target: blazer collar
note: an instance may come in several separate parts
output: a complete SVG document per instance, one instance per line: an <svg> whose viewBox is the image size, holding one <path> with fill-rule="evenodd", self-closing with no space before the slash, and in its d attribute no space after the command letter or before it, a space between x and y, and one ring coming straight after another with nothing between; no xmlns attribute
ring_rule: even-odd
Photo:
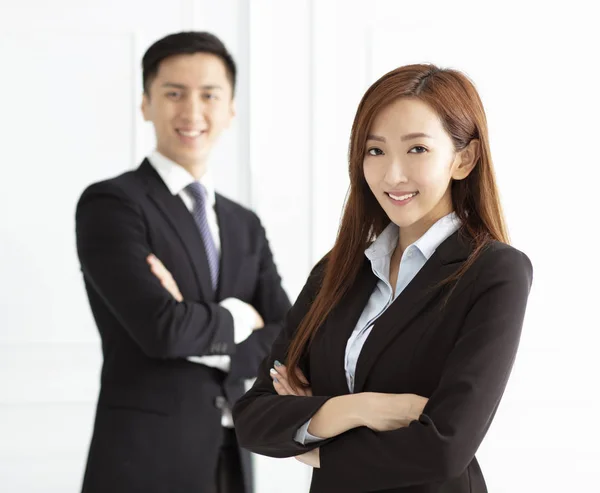
<svg viewBox="0 0 600 493"><path fill-rule="evenodd" d="M194 272L199 290L206 300L213 300L215 296L210 279L210 272L202 238L198 228L192 216L179 196L172 194L157 172L146 158L136 172L143 179L149 198L153 201L177 234L187 253Z"/></svg>
<svg viewBox="0 0 600 493"><path fill-rule="evenodd" d="M442 243L429 259L411 282L376 322L362 349L356 369L354 392L361 392L364 387L369 373L379 356L390 344L392 340L404 332L412 321L421 313L437 304L448 290L448 286L438 286L441 282L452 275L460 268L473 249L458 230Z"/></svg>
<svg viewBox="0 0 600 493"><path fill-rule="evenodd" d="M438 301L448 288L436 286L442 281L456 272L471 253L472 248L459 230L446 239L436 250L411 282L376 322L361 351L356 369L354 388L355 393L362 392L371 369L380 355L389 345L394 338L399 336L419 314ZM365 256L363 264L355 282L340 304L333 310L325 324L319 343L325 344L327 353L334 362L333 366L336 370L331 372L334 387L342 393L349 393L345 373L345 354L347 342L353 331L363 310L377 284L378 280L371 268L370 262Z"/></svg>
<svg viewBox="0 0 600 493"><path fill-rule="evenodd" d="M244 255L248 253L243 251L242 232L243 231L240 227L240 217L233 204L217 192L216 196L215 209L219 223L221 246L220 278L219 285L219 299L223 299L232 296L236 291L236 282L241 271Z"/></svg>

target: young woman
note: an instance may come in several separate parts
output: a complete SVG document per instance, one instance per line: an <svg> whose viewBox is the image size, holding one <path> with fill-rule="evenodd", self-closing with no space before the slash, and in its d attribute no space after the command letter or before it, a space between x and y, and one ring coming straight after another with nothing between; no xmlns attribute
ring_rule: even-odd
<svg viewBox="0 0 600 493"><path fill-rule="evenodd" d="M330 253L313 269L252 389L234 407L234 418L240 445L254 452L274 457L295 456L314 467L311 492L408 492L481 493L487 491L475 454L493 418L507 382L516 353L532 277L531 263L523 253L509 246L492 166L484 108L472 83L462 73L429 65L412 65L395 69L374 83L360 102L352 129L349 156L351 190L336 243Z"/></svg>

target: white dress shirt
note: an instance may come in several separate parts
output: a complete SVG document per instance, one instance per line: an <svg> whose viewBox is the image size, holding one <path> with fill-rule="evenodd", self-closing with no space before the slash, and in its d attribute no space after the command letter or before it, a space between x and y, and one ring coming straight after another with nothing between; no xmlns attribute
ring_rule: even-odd
<svg viewBox="0 0 600 493"><path fill-rule="evenodd" d="M149 162L157 172L171 193L175 196L179 196L191 214L194 206L194 199L185 188L196 180L185 168L184 168L155 150L148 158ZM228 298L218 303L230 312L234 321L234 343L239 344L251 335L255 326L256 316L252 308L237 298ZM215 209L216 198L214 185L211 174L208 170L199 181L205 187L207 194L207 199L205 203L207 222L217 250L220 255L221 249L220 232L217 215ZM211 355L207 356L193 356L186 358L190 361L229 372L231 364L231 358L227 355ZM231 427L233 423L229 411L225 409L222 422L223 426Z"/></svg>
<svg viewBox="0 0 600 493"><path fill-rule="evenodd" d="M398 244L399 236L399 227L392 222L367 249L364 254L370 261L373 272L379 279L347 343L345 355L345 373L349 390L353 393L356 367L360 353L377 320L404 290L431 257L439 245L459 229L460 222L454 211L440 219L421 237L406 248L401 258L395 292L392 286L389 276L391 257ZM295 440L302 444L314 442L322 440L308 433L309 419L296 433Z"/></svg>

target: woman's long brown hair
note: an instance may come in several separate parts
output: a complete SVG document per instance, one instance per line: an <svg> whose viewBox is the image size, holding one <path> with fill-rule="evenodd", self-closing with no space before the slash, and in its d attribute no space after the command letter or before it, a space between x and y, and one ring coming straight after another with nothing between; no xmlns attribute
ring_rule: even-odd
<svg viewBox="0 0 600 493"><path fill-rule="evenodd" d="M302 356L307 350L317 331L353 284L364 261L364 252L372 240L386 228L390 220L373 195L364 177L363 166L367 137L374 118L386 106L399 98L408 97L418 99L428 104L438 115L445 129L452 139L457 153L465 148L476 138L478 142L478 159L472 172L463 180L451 182L453 208L462 223L460 233L471 241L474 250L458 272L443 282L449 283L460 278L490 241L494 240L509 243L493 169L489 143L486 117L481 100L472 82L461 72L429 65L409 65L393 70L382 77L369 88L359 104L352 128L349 149L350 190L335 245L328 255L321 285L312 305L300 324L288 350L287 361L289 381L296 387L302 386L295 371Z"/></svg>

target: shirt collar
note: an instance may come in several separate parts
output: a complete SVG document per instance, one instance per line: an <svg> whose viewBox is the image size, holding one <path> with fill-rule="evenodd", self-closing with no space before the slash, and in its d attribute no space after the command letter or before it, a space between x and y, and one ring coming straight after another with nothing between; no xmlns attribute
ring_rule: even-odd
<svg viewBox="0 0 600 493"><path fill-rule="evenodd" d="M441 243L458 230L461 224L455 212L451 212L434 223L425 234L407 248L416 247L422 253L426 260L430 258ZM371 261L391 254L398 244L399 234L399 227L392 221L366 250L365 255Z"/></svg>
<svg viewBox="0 0 600 493"><path fill-rule="evenodd" d="M179 195L187 186L196 181L192 175L183 167L155 150L148 156L148 160L157 172L173 196ZM208 169L205 174L197 181L206 188L208 202L211 207L215 206L216 198L213 178Z"/></svg>
<svg viewBox="0 0 600 493"><path fill-rule="evenodd" d="M451 212L451 213L441 218L421 237L412 245L416 246L428 261L435 251L443 242L460 228L461 223L455 212Z"/></svg>

